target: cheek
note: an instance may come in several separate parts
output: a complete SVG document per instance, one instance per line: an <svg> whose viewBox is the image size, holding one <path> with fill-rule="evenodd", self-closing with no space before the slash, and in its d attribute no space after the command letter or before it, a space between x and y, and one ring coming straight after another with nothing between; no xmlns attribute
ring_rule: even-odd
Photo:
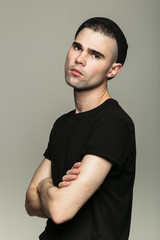
<svg viewBox="0 0 160 240"><path fill-rule="evenodd" d="M71 50L70 49L67 55L66 60L66 61L71 64L73 64L75 57L75 55L73 51Z"/></svg>
<svg viewBox="0 0 160 240"><path fill-rule="evenodd" d="M69 61L70 51L71 50L69 50L66 56L66 58L65 62L68 62Z"/></svg>
<svg viewBox="0 0 160 240"><path fill-rule="evenodd" d="M71 65L71 61L69 53L69 51L66 57L65 64L65 68L69 67Z"/></svg>
<svg viewBox="0 0 160 240"><path fill-rule="evenodd" d="M88 66L89 73L90 71L92 75L102 75L102 76L106 75L107 70L106 69L105 67L101 66L101 64L92 64L94 63L90 64L90 66Z"/></svg>

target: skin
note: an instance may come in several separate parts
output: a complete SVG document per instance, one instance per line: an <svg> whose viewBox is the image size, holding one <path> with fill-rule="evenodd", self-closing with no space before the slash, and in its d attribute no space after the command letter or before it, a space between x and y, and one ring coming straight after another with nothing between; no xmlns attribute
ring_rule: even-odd
<svg viewBox="0 0 160 240"><path fill-rule="evenodd" d="M80 173L79 167L81 166L81 162L78 162L74 164L72 168L72 169L69 170L65 173L67 174L63 176L62 180L63 181L59 183L58 187L60 188L67 187L70 183L72 181L76 179L77 179L77 178Z"/></svg>
<svg viewBox="0 0 160 240"><path fill-rule="evenodd" d="M42 180L46 179L47 180L51 179L51 161L47 159L43 159L43 160L35 172L32 179L30 184L27 190L26 195L25 207L27 212L30 216L36 216L44 218L48 218L48 217L44 212L41 205L40 198L38 192L38 185L39 187L41 182L42 184ZM82 165L80 164L82 163L78 162L73 165L72 169L68 170L62 179L62 181L63 182L59 183L59 188L61 188L65 187L69 185L71 181L75 180L80 172L80 171L78 168Z"/></svg>
<svg viewBox="0 0 160 240"><path fill-rule="evenodd" d="M120 63L115 63L116 59L117 45L116 40L102 34L94 31L88 28L84 28L78 35L71 47L67 55L65 66L65 75L66 83L74 88L74 95L76 110L77 113L89 110L99 105L103 102L110 97L107 87L108 78L114 77L121 70L122 66ZM80 70L81 74L78 72Z"/></svg>
<svg viewBox="0 0 160 240"><path fill-rule="evenodd" d="M110 38L92 30L85 27L78 35L71 47L67 55L65 66L65 74L66 82L77 90L89 90L95 88L104 84L106 88L107 83L107 79L111 74L115 74L112 69L117 69L117 65L119 68L119 64L113 63L113 59L112 55L114 55L115 50L117 46L116 40ZM83 74L79 74L74 71L74 68L80 71Z"/></svg>
<svg viewBox="0 0 160 240"><path fill-rule="evenodd" d="M29 215L34 216L51 218L55 223L59 224L72 219L91 196L97 191L111 169L112 165L109 161L98 156L92 155L85 155L81 163L75 163L71 170L70 168L63 177L58 187L54 187L51 176L51 161L47 159L44 159L36 171L27 190L25 207ZM71 47L67 55L65 66L65 77L67 84L73 87L76 110L76 114L90 110L98 106L110 97L107 87L107 82L108 78L113 77L121 70L122 66L120 63L115 63L116 41L113 39L100 33L87 28L84 28L78 35Z"/></svg>

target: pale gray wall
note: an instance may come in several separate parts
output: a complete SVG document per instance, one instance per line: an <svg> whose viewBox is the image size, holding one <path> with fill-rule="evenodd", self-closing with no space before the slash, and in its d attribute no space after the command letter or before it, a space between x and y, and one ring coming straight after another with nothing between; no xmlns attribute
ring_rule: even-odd
<svg viewBox="0 0 160 240"><path fill-rule="evenodd" d="M64 74L63 67L66 53L73 39L74 34L80 23L90 17L97 16L105 16L111 18L121 26L127 37L129 45L128 59L123 70L109 85L111 95L118 100L134 120L136 126L137 146L137 172L134 192L133 213L130 240L160 240L159 224L160 220L160 197L158 184L160 167L159 160L159 153L160 131L159 122L160 118L159 101L160 82L158 73L160 53L159 44L160 40L159 21L160 0L114 0L110 1L104 0L56 0L0 0L0 122L0 145L1 149L0 172L0 215L0 228L0 238L4 240L13 239L33 240L37 239L40 232L44 229L45 221L41 219L28 217L25 212L24 205L25 191L36 167L40 162L48 140L48 136L53 123L58 116L74 107L72 91L64 82Z"/></svg>

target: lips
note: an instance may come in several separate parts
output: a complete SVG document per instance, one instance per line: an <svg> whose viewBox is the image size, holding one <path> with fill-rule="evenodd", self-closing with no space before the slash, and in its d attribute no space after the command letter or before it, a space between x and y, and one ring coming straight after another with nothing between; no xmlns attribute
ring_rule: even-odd
<svg viewBox="0 0 160 240"><path fill-rule="evenodd" d="M82 76L83 75L80 70L79 70L76 68L72 68L71 71L72 74L76 76Z"/></svg>

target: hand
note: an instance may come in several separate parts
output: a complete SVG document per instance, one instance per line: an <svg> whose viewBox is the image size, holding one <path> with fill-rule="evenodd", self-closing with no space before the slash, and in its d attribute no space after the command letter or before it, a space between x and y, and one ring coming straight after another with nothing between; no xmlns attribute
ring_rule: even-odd
<svg viewBox="0 0 160 240"><path fill-rule="evenodd" d="M46 178L42 180L41 181L38 186L37 189L40 194L41 188L42 188L44 184L49 183L47 184L53 185L53 183L52 178Z"/></svg>
<svg viewBox="0 0 160 240"><path fill-rule="evenodd" d="M76 179L77 179L78 175L79 175L80 171L79 167L81 166L81 162L76 162L71 169L66 172L66 175L63 176L62 180L63 181L59 183L58 187L61 188L66 187L71 184L70 183L70 182Z"/></svg>

